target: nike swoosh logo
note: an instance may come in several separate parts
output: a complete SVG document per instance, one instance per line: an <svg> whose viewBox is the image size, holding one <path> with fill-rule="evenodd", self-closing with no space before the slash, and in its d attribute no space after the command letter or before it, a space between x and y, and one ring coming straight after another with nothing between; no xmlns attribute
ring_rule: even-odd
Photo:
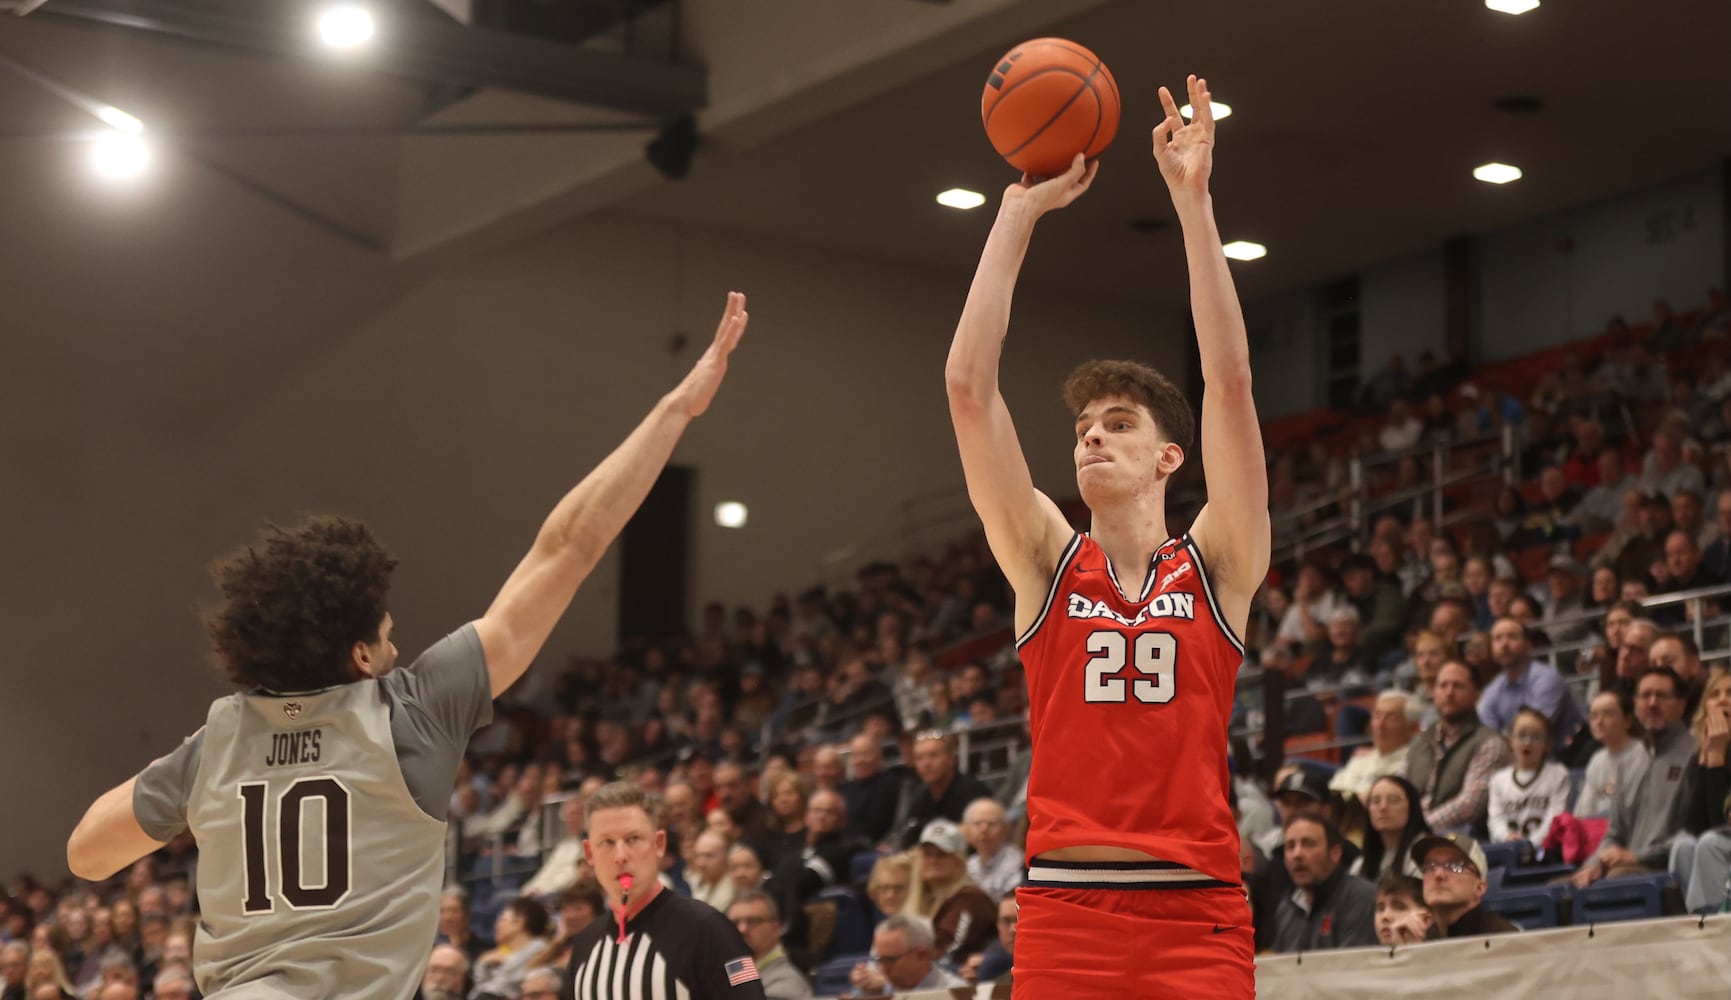
<svg viewBox="0 0 1731 1000"><path fill-rule="evenodd" d="M1212 933L1216 935L1238 929L1236 925L1232 925L1225 927L1215 924Z"/></svg>
<svg viewBox="0 0 1731 1000"><path fill-rule="evenodd" d="M1090 568L1076 567L1075 571L1079 574L1086 574L1097 573L1103 571L1099 568Z"/></svg>

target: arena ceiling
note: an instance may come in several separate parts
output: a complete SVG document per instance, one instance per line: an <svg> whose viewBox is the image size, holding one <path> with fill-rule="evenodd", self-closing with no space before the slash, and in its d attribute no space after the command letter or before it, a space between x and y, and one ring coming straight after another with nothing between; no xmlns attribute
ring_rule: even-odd
<svg viewBox="0 0 1731 1000"><path fill-rule="evenodd" d="M1474 0L1256 0L1184 5L1138 0L639 0L629 62L619 62L623 32L603 26L562 65L492 49L493 63L451 48L450 32L380 58L324 59L231 23L148 31L143 11L217 9L225 0L0 0L0 73L0 219L27 219L50 179L75 171L73 152L94 121L73 97L109 102L143 119L161 143L162 166L275 206L285 225L314 226L334 245L399 274L481 252L604 210L963 271L971 268L991 210L960 213L935 205L934 193L959 184L992 194L1011 178L981 136L977 99L986 68L1016 39L1059 33L1096 48L1125 93L1124 126L1092 194L1041 233L1028 280L1170 306L1185 295L1179 240L1146 144L1158 87L1200 71L1236 113L1221 124L1215 190L1224 235L1266 243L1266 260L1236 267L1247 297L1327 278L1410 250L1704 168L1731 155L1731 7L1720 0L1679 0L1660 6L1608 0L1554 0L1522 18L1493 13ZM660 122L697 103L698 148L687 179L669 180L647 163L642 150ZM4 238L29 254L80 253L50 226ZM215 243L237 238L214 197L207 218L187 219L179 232ZM1489 159L1519 164L1526 178L1503 188L1473 181L1470 168ZM445 19L424 0L399 0L397 13ZM1537 110L1499 110L1505 98L1536 98ZM183 247L167 241L155 266L172 267ZM675 34L680 66L664 63Z"/></svg>

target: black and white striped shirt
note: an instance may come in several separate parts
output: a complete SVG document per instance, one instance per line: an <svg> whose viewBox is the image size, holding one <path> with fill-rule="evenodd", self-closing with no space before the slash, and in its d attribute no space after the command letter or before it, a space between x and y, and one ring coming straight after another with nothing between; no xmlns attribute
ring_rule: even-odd
<svg viewBox="0 0 1731 1000"><path fill-rule="evenodd" d="M577 935L573 945L565 995L566 1000L764 1000L765 993L750 951L737 929L717 909L665 889L627 923L627 935L621 944L616 914L608 911Z"/></svg>

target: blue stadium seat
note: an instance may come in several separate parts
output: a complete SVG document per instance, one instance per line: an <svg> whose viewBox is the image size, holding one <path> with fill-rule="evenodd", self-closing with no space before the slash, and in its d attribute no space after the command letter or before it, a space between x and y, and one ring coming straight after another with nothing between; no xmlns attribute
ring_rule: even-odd
<svg viewBox="0 0 1731 1000"><path fill-rule="evenodd" d="M1508 869L1505 878L1505 884L1526 887L1548 884L1551 880L1574 873L1576 866L1561 863L1528 865Z"/></svg>
<svg viewBox="0 0 1731 1000"><path fill-rule="evenodd" d="M1505 888L1495 893L1487 892L1482 904L1485 908L1497 913L1526 930L1558 927L1558 904L1564 893L1566 886Z"/></svg>
<svg viewBox="0 0 1731 1000"><path fill-rule="evenodd" d="M1573 898L1573 923L1578 925L1595 923L1656 918L1663 915L1662 893L1671 880L1667 873L1603 879L1585 889L1575 891Z"/></svg>
<svg viewBox="0 0 1731 1000"><path fill-rule="evenodd" d="M1503 842L1486 842L1480 843L1490 867L1514 868L1520 864L1520 843L1504 840Z"/></svg>
<svg viewBox="0 0 1731 1000"><path fill-rule="evenodd" d="M856 853L851 860L851 874L852 884L863 889L868 882L871 870L882 856L882 852L874 851Z"/></svg>
<svg viewBox="0 0 1731 1000"><path fill-rule="evenodd" d="M1504 883L1507 871L1506 867L1492 866L1485 877L1488 893L1496 893L1501 889Z"/></svg>
<svg viewBox="0 0 1731 1000"><path fill-rule="evenodd" d="M852 889L832 888L820 892L813 901L834 903L836 910L835 928L828 951L829 955L843 955L870 951L873 932L873 925L871 915L863 898Z"/></svg>
<svg viewBox="0 0 1731 1000"><path fill-rule="evenodd" d="M869 953L841 955L823 962L815 971L813 986L816 995L824 997L833 997L846 992L851 988L850 975L855 965L869 961Z"/></svg>

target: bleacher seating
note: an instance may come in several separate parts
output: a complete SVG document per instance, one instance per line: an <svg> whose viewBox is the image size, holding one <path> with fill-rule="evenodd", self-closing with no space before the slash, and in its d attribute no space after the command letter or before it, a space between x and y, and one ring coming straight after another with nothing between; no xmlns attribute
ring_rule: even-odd
<svg viewBox="0 0 1731 1000"><path fill-rule="evenodd" d="M1657 918L1664 915L1666 889L1675 887L1668 873L1657 873L1604 879L1581 890L1565 884L1510 885L1506 876L1500 889L1493 885L1484 898L1483 906L1527 930L1560 926L1583 926L1591 924ZM1555 871L1546 874L1568 874L1568 866L1541 866ZM1519 869L1503 870L1510 876Z"/></svg>
<svg viewBox="0 0 1731 1000"><path fill-rule="evenodd" d="M865 900L854 890L846 888L830 888L822 891L812 902L834 906L834 929L826 954L846 954L870 950L873 929L872 916Z"/></svg>
<svg viewBox="0 0 1731 1000"><path fill-rule="evenodd" d="M857 888L864 889L869 881L871 870L882 856L882 852L874 851L856 853L851 860L851 884Z"/></svg>
<svg viewBox="0 0 1731 1000"><path fill-rule="evenodd" d="M1572 923L1578 925L1655 918L1663 915L1663 896L1665 888L1672 884L1669 874L1637 875L1602 880L1582 890L1573 892Z"/></svg>
<svg viewBox="0 0 1731 1000"><path fill-rule="evenodd" d="M1486 841L1481 843L1488 865L1493 868L1514 868L1520 864L1520 844L1511 841L1495 842Z"/></svg>
<svg viewBox="0 0 1731 1000"><path fill-rule="evenodd" d="M1505 888L1495 893L1487 893L1482 904L1485 908L1497 913L1526 930L1559 927L1559 906L1566 894L1566 885L1547 886Z"/></svg>
<svg viewBox="0 0 1731 1000"><path fill-rule="evenodd" d="M869 954L862 952L855 954L845 954L824 961L815 971L813 978L814 991L819 996L836 996L847 992L850 988L850 977L852 970L856 965L869 961Z"/></svg>

